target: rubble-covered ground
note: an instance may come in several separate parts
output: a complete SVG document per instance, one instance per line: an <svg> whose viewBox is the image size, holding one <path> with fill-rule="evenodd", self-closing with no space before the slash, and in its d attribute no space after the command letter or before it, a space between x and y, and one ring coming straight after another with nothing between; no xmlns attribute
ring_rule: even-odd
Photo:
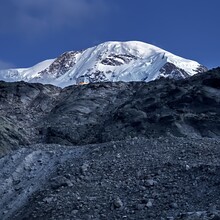
<svg viewBox="0 0 220 220"><path fill-rule="evenodd" d="M138 219L167 220L177 219L194 220L198 219L209 220L220 220L220 76L220 67L205 73L183 80L178 81L162 79L150 83L136 82L98 83L94 84L71 86L63 89L50 85L32 84L21 82L12 83L0 82L0 215L1 220L39 219L70 220Z"/></svg>
<svg viewBox="0 0 220 220"><path fill-rule="evenodd" d="M47 145L40 144L18 149L0 159L0 167L1 171L0 178L0 219L18 220L23 219L49 219L76 219L80 220L95 219L178 219L194 220L199 219L209 219L216 220L220 218L220 140L207 138L195 139L177 138L173 137L154 139L136 138L120 141L83 146L73 146Z"/></svg>

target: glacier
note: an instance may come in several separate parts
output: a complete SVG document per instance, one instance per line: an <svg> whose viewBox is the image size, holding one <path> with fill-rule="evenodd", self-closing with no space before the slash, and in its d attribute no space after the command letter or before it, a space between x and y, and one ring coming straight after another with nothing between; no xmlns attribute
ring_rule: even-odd
<svg viewBox="0 0 220 220"><path fill-rule="evenodd" d="M44 84L52 84L60 87L64 87L75 84L83 84L99 82L104 82L113 81L111 82L122 81L128 82L131 81L143 81L147 82L158 79L162 77L168 78L179 79L186 78L199 73L207 71L207 68L195 61L183 58L153 45L147 43L136 41L121 42L115 41L109 41L81 51L73 51L65 52L57 58L43 61L32 67L28 68L24 68L4 70L0 70L0 80L9 81L15 81L38 82Z"/></svg>

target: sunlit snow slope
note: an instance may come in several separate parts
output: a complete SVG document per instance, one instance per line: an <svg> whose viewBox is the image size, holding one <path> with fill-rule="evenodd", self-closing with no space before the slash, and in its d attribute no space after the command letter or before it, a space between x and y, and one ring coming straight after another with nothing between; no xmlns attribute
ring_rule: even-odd
<svg viewBox="0 0 220 220"><path fill-rule="evenodd" d="M167 77L176 79L185 78L207 70L204 66L195 61L182 58L155 46L146 43L135 41L130 41L128 42L107 42L91 48L81 51L71 51L63 54L55 60L48 60L40 63L31 68L23 69L13 69L0 71L0 80L11 81L18 81L22 80L30 82L50 83L51 84L63 87L73 84L79 84L104 81L149 81L157 79L161 77Z"/></svg>
<svg viewBox="0 0 220 220"><path fill-rule="evenodd" d="M32 67L28 68L11 69L5 70L1 70L0 73L0 80L11 81L21 81L21 80L25 81L29 81L40 76L40 72L49 67L54 61L54 59L50 59L41 62Z"/></svg>

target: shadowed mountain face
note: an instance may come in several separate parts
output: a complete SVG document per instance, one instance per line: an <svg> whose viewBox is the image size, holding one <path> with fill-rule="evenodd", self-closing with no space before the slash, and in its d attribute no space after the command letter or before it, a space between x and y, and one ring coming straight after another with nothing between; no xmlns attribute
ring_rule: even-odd
<svg viewBox="0 0 220 220"><path fill-rule="evenodd" d="M73 144L79 145L93 143L100 143L115 140L122 140L127 138L140 136L149 138L153 137L170 136L192 137L196 138L205 137L220 137L220 69L218 68L206 73L195 76L185 80L173 81L175 80L162 79L148 83L140 82L117 82L99 83L84 85L78 85L72 86L62 89L50 85L30 84L22 82L12 83L0 82L0 111L1 115L0 140L1 152L7 151L10 147L22 144L49 143L62 144L66 145Z"/></svg>
<svg viewBox="0 0 220 220"><path fill-rule="evenodd" d="M52 86L44 86L40 84L30 84L22 82L16 83L7 83L0 81L0 122L1 120L0 129L0 154L7 151L12 147L23 144L29 144L36 141L34 140L38 137L38 132L36 128L36 124L40 122L43 116L48 113L51 109L54 103L57 99L60 89Z"/></svg>

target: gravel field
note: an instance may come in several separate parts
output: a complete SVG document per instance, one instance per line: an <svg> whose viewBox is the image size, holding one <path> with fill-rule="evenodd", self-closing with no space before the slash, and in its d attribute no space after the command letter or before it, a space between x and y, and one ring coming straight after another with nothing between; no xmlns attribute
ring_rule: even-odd
<svg viewBox="0 0 220 220"><path fill-rule="evenodd" d="M1 184L0 191L1 202L0 207L0 219L27 219L79 219L152 219L211 219L216 220L220 218L220 140L207 138L195 139L177 138L173 137L156 139L134 138L126 140L85 146L35 145L19 149L0 159L0 167L2 171L0 177Z"/></svg>

